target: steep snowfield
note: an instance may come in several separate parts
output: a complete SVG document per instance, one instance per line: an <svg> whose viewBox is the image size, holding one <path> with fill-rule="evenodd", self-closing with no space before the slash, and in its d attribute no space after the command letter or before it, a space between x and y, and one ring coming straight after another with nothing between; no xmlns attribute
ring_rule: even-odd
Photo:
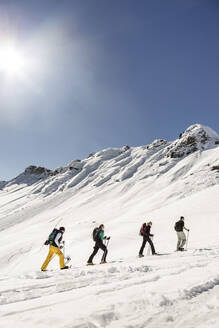
<svg viewBox="0 0 219 328"><path fill-rule="evenodd" d="M73 161L65 167L60 167L53 171L32 166L28 168L19 176L8 182L0 182L0 235L1 245L0 262L1 268L0 281L1 327L12 327L16 322L16 327L67 327L71 328L122 327L219 327L219 276L218 272L219 256L219 225L218 221L219 171L219 135L211 129L197 124L190 127L175 141L155 140L151 145L136 147L111 148L92 154L86 159ZM66 254L72 257L72 269L64 272L58 270L58 258L53 259L48 269L56 270L43 273L39 270L49 248L42 246L49 233L56 224L65 226ZM105 233L112 236L109 246L108 264L89 267L85 265L93 246L91 235L93 228L101 223L105 223ZM142 241L138 234L140 225L149 219L153 221L154 242L156 249L162 256L147 256L138 260L137 255ZM176 236L173 227L175 222L181 215L185 215L185 223L190 229L188 252L182 253L174 252L176 245ZM96 257L94 262L99 263L101 252Z"/></svg>

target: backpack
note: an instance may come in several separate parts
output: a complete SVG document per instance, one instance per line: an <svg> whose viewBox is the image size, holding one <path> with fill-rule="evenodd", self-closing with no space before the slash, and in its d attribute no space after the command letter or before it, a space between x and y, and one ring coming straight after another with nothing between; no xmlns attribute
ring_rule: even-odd
<svg viewBox="0 0 219 328"><path fill-rule="evenodd" d="M50 234L48 238L45 242L44 244L47 245L52 245L59 231L58 229L54 228L52 232Z"/></svg>
<svg viewBox="0 0 219 328"><path fill-rule="evenodd" d="M181 222L179 221L178 220L175 224L174 228L176 232L177 230L177 232L181 231Z"/></svg>
<svg viewBox="0 0 219 328"><path fill-rule="evenodd" d="M139 232L139 236L143 236L144 234L145 229L146 227L146 223L143 223L141 227Z"/></svg>
<svg viewBox="0 0 219 328"><path fill-rule="evenodd" d="M93 240L96 242L97 241L100 229L97 227L93 230L93 232L92 237L93 235Z"/></svg>

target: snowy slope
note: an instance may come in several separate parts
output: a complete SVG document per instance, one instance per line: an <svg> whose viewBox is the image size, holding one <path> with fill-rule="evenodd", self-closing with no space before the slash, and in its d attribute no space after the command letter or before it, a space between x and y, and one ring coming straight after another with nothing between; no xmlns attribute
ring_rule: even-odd
<svg viewBox="0 0 219 328"><path fill-rule="evenodd" d="M217 270L217 264L219 260L219 239L218 206L219 184L219 135L210 128L197 124L190 127L175 141L156 140L150 145L135 147L111 148L92 154L86 159L73 161L66 166L51 170L30 166L22 174L8 182L0 182L0 236L2 241L0 286L1 321L3 326L11 327L15 321L17 327L23 327L24 322L29 327L47 327L53 325L57 327L156 327L160 326L181 327L217 327L219 322L218 308L219 288L219 278ZM57 259L53 260L50 266L55 272L41 273L39 269L47 253L47 247L42 245L55 224L66 226L66 252L73 258L73 268L67 272L59 272ZM103 222L106 228L106 234L111 235L108 261L115 261L106 265L89 268L84 265L94 246L90 236L93 228ZM154 240L157 251L167 255L137 259L141 239L138 235L140 225L149 219L153 221ZM186 225L191 229L188 253L175 253L176 237L173 228L174 223L181 214L185 216ZM98 263L102 252L94 259ZM185 318L177 319L183 311Z"/></svg>

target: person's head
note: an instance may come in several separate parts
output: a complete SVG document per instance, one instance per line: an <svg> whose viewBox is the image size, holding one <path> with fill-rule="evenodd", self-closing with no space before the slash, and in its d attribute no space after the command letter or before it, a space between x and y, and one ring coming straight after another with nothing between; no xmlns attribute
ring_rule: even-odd
<svg viewBox="0 0 219 328"><path fill-rule="evenodd" d="M152 226L152 222L150 220L148 223L149 226Z"/></svg>
<svg viewBox="0 0 219 328"><path fill-rule="evenodd" d="M184 221L184 217L182 215L180 218L181 221Z"/></svg>
<svg viewBox="0 0 219 328"><path fill-rule="evenodd" d="M65 227L60 227L59 229L63 234L65 231Z"/></svg>
<svg viewBox="0 0 219 328"><path fill-rule="evenodd" d="M104 230L104 225L102 223L99 227L99 229Z"/></svg>

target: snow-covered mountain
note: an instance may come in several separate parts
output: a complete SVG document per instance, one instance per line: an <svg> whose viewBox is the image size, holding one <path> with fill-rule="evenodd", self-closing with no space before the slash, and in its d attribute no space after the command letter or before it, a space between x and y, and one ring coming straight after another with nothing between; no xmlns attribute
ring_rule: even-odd
<svg viewBox="0 0 219 328"><path fill-rule="evenodd" d="M200 175L200 170L194 170L194 172L190 172L192 167L195 167L197 163L206 165L202 161L203 154L206 155L205 151L208 150L214 154L219 144L219 135L210 128L197 124L190 127L173 142L169 142L162 139L155 140L152 144L140 147L109 148L96 153L92 153L85 160L74 160L65 167L60 167L54 170L50 170L42 167L30 166L20 175L8 182L2 182L0 186L4 191L16 190L17 186L21 187L32 186L28 194L37 194L45 196L53 195L58 192L71 190L74 192L83 189L105 187L115 188L129 184L136 185L141 181L146 187L154 183L162 177L174 175L171 179L174 183L184 175L185 180L188 177L187 172ZM213 167L218 164L212 159L203 169L210 180L206 181L200 179L199 184L201 183L204 188L215 183L215 173ZM174 174L174 170L178 169L183 166L183 171ZM188 155L192 154L187 161Z"/></svg>
<svg viewBox="0 0 219 328"><path fill-rule="evenodd" d="M209 127L195 124L179 135L178 139L172 142L161 139L156 140L150 145L135 147L111 148L90 154L85 160L74 160L66 166L52 170L32 165L17 177L9 181L0 182L0 236L2 243L0 258L1 271L0 280L0 304L2 304L2 323L10 327L15 319L17 327L22 327L24 321L30 327L47 327L54 321L56 327L155 327L166 325L173 327L185 327L184 321L177 323L175 316L183 306L184 316L187 309L186 298L190 306L194 305L194 315L188 314L185 318L190 328L198 310L192 297L198 297L201 303L203 290L209 293L209 309L216 313L214 298L219 298L217 291L219 277L215 268L219 260L219 234L218 211L219 179L219 135ZM49 233L56 224L65 226L66 251L70 254L73 260L73 269L67 272L43 273L39 271L47 251L46 246L42 246ZM104 267L87 268L85 264L93 246L91 235L93 228L101 223L105 224L106 234L111 235L108 261L124 261L108 264ZM138 232L141 224L149 219L153 221L154 242L158 252L171 254L157 258L147 256L142 260L136 258L141 242ZM173 224L181 215L185 215L185 223L191 230L188 252L184 254L174 253L176 238ZM200 322L211 326L206 315ZM51 268L57 268L57 259L51 263ZM77 309L76 313L72 314L73 309Z"/></svg>

